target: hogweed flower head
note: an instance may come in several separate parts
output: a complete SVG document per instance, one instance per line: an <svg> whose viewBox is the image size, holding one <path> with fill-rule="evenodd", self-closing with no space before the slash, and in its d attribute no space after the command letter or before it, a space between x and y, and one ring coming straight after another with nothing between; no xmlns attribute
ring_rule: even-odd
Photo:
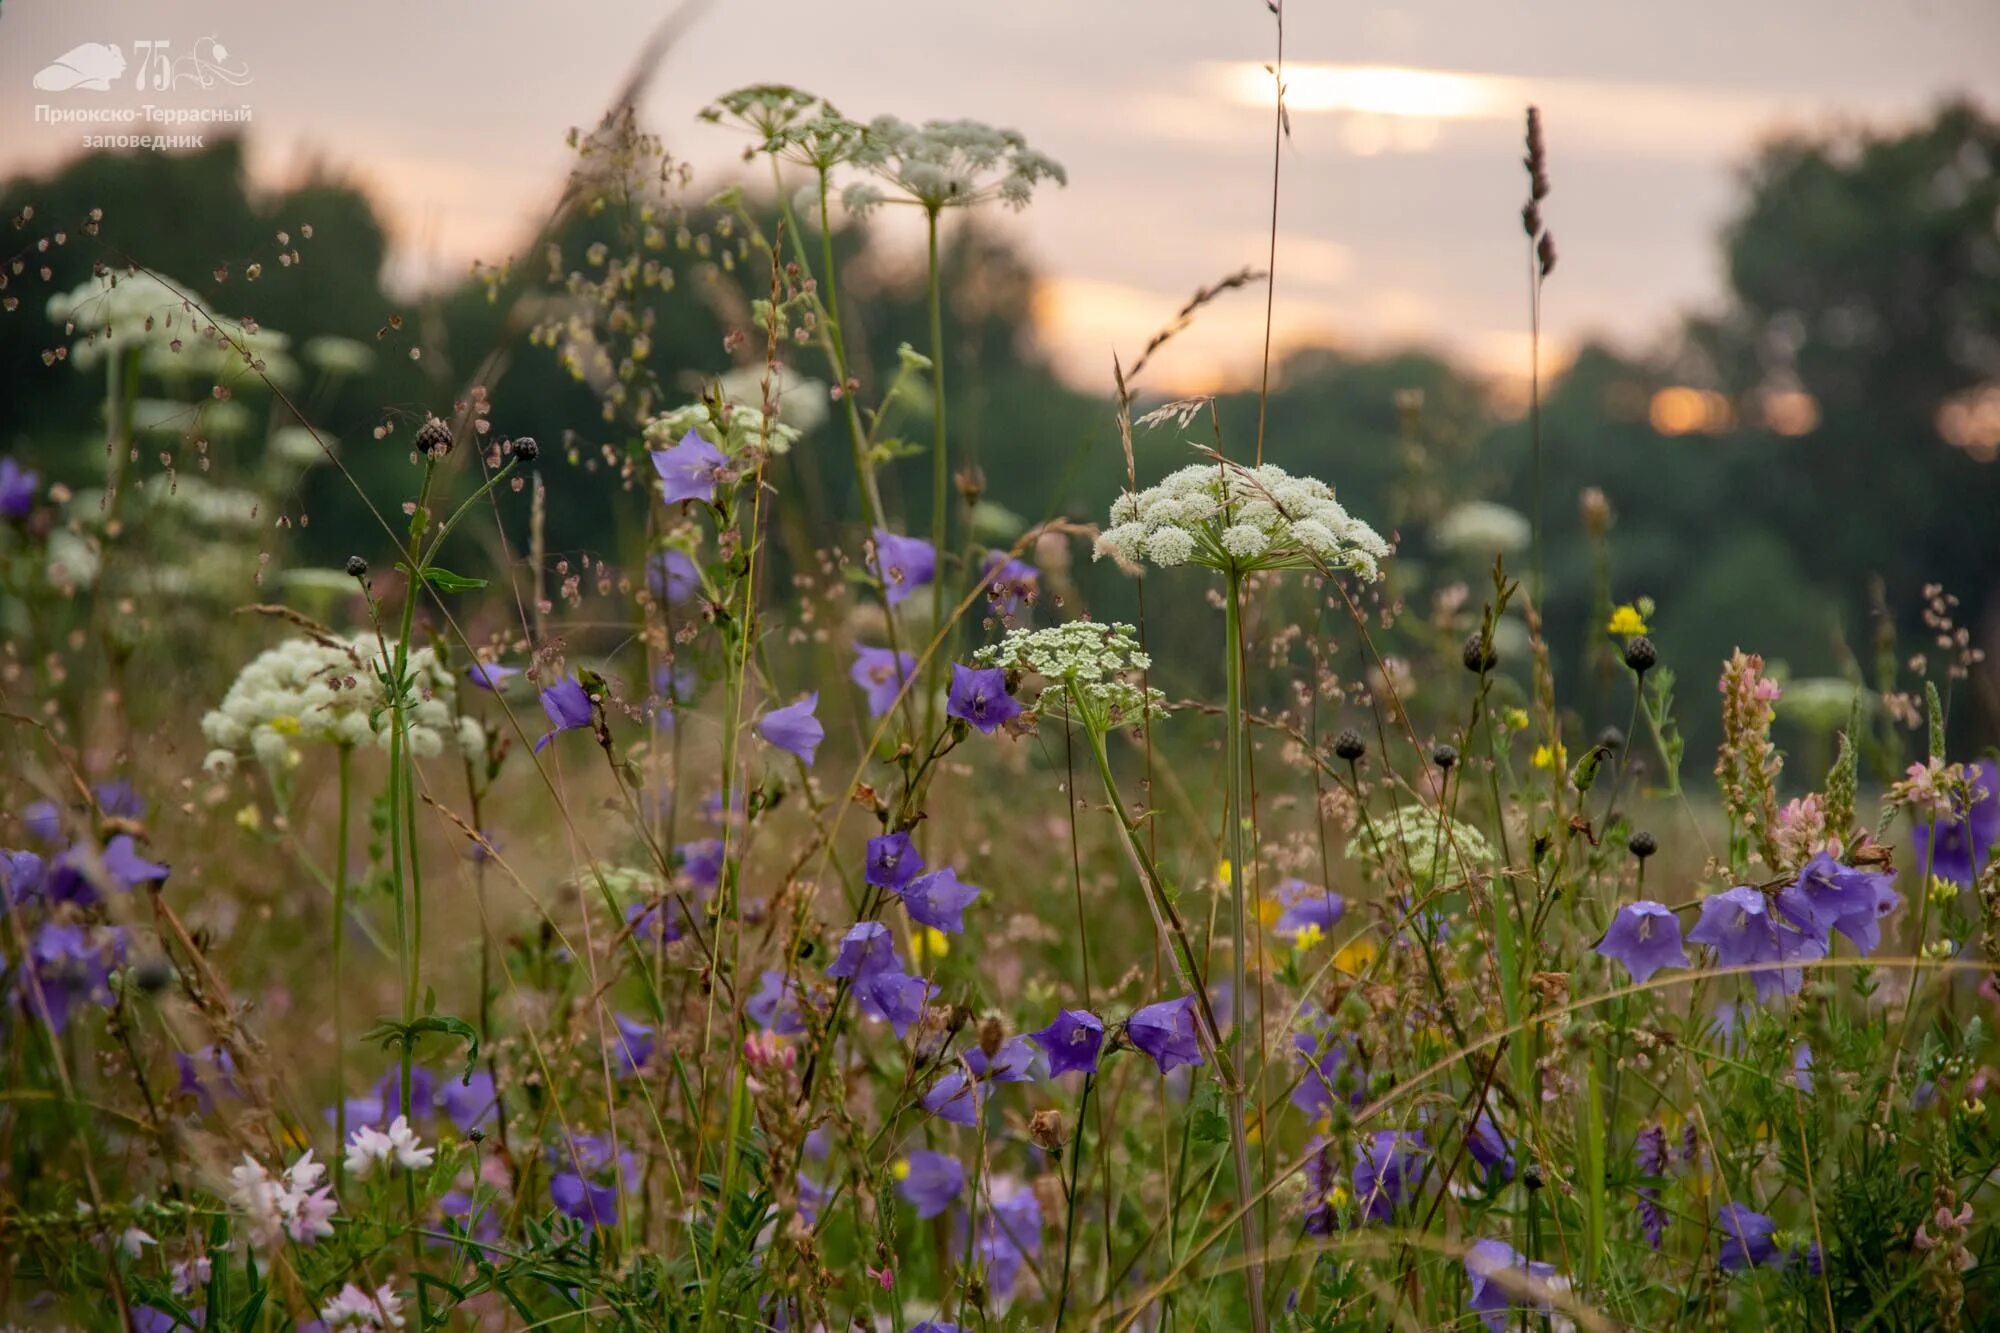
<svg viewBox="0 0 2000 1333"><path fill-rule="evenodd" d="M967 119L925 121L920 127L891 116L883 116L869 122L856 160L898 195L934 214L947 207L968 207L997 199L1016 211L1027 206L1037 185L1049 180L1066 185L1066 172L1051 157L1029 147L1021 134ZM864 214L886 200L882 189L868 182L858 182L849 186L842 197L850 211Z"/></svg>
<svg viewBox="0 0 2000 1333"><path fill-rule="evenodd" d="M1318 567L1350 570L1371 581L1379 575L1379 562L1390 554L1390 546L1371 526L1349 514L1326 484L1310 477L1294 477L1272 463L1250 468L1223 461L1184 467L1149 489L1122 495L1111 505L1110 525L1097 540L1095 554L1169 567L1190 563L1221 571L1244 572Z"/></svg>
<svg viewBox="0 0 2000 1333"><path fill-rule="evenodd" d="M1040 630L1012 629L999 643L978 651L973 660L980 665L1040 676L1045 684L1031 710L1060 717L1079 711L1086 722L1100 721L1108 728L1135 722L1146 712L1165 714L1165 699L1158 691L1145 689L1133 678L1151 667L1151 658L1139 649L1134 629L1130 625L1076 621Z"/></svg>
<svg viewBox="0 0 2000 1333"><path fill-rule="evenodd" d="M1428 806L1410 801L1375 819L1376 837L1353 840L1349 849L1374 871L1386 873L1406 872L1422 884L1433 884L1441 880L1475 876L1496 864L1495 854L1478 829L1463 819L1446 820Z"/></svg>

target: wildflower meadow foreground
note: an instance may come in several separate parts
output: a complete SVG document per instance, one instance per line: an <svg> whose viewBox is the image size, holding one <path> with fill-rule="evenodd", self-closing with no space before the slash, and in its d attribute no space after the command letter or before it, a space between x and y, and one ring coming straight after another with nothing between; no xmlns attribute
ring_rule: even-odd
<svg viewBox="0 0 2000 1333"><path fill-rule="evenodd" d="M514 429L505 360L462 345L433 398L382 405L371 438L332 439L314 405L367 358L425 351L401 319L299 344L254 317L260 288L312 271L313 219L291 221L223 308L108 250L75 290L38 289L36 247L89 247L102 218L17 217L7 319L44 322L46 375L102 385L101 420L70 422L73 467L0 460L0 1060L0 1311L21 1327L854 1329L1959 1328L1993 1325L1994 962L2000 959L2000 766L1946 742L1978 661L1947 590L1929 592L1925 642L1864 644L1852 679L1789 681L1748 642L1726 660L1687 660L1649 624L1677 590L1618 585L1616 530L1588 477L1540 476L1535 515L1464 506L1456 566L1344 489L1337 441L1228 430L1211 401L1148 394L1151 352L1254 273L1200 292L1176 324L1108 363L1106 440L1124 475L1083 510L1014 515L987 494L1009 444L956 429L953 228L1063 187L1064 170L1017 134L966 121L860 120L791 87L726 94L705 115L743 132L743 179L701 183L621 108L583 134L562 209L597 226L587 246L537 243L484 273L495 312L590 391L601 413L539 442ZM1541 608L1542 500L1587 524L1603 560L1590 676L1551 651ZM893 212L926 299L898 346L857 297L849 228ZM655 317L677 301L716 310L733 370L687 385ZM1541 125L1529 116L1523 222L1536 291L1557 280ZM333 566L306 562L308 477L366 497ZM549 546L550 498L589 491L616 517L581 546ZM1813 754L1779 749L1779 717L1802 718Z"/></svg>

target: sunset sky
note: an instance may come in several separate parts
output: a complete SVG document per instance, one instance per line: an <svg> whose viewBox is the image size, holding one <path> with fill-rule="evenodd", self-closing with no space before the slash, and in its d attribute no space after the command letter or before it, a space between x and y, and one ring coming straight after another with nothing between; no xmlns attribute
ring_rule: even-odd
<svg viewBox="0 0 2000 1333"><path fill-rule="evenodd" d="M1276 317L1278 339L1373 348L1414 339L1440 344L1477 369L1506 375L1526 359L1519 119L1529 101L1545 111L1555 189L1545 211L1562 253L1546 308L1554 354L1591 332L1641 347L1721 290L1714 234L1733 208L1737 167L1773 129L1852 118L1897 122L1958 91L2000 106L2000 5L1990 0L1690 0L1669 6L1580 0L1444 0L1396 5L1291 1L1286 52L1294 134L1283 156ZM650 123L715 185L732 169L740 141L693 118L713 95L748 81L790 81L823 93L851 115L968 116L1014 127L1069 168L1070 186L1003 220L1046 275L1038 303L1045 340L1072 381L1102 387L1114 348L1130 352L1199 284L1264 258L1270 201L1272 19L1261 0L1018 0L1000 5L715 0L664 63L646 104ZM563 131L592 121L665 6L650 1L344 0L336 5L130 0L12 0L0 6L0 172L39 168L77 151L83 127L36 122L35 107L247 103L259 176L284 181L318 161L369 186L393 226L398 280L412 285L460 274L474 258L504 258L552 196L567 162ZM109 91L37 91L35 72L79 43L163 41L183 55L205 37L221 43L251 81L225 94L140 94L126 77ZM1162 383L1203 388L1255 370L1264 315L1261 295L1239 294L1207 315L1161 367Z"/></svg>

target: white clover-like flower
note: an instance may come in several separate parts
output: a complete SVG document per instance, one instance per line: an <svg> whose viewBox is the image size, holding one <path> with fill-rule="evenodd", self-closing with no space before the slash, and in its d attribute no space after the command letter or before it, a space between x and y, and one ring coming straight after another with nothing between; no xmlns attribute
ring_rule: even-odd
<svg viewBox="0 0 2000 1333"><path fill-rule="evenodd" d="M393 726L378 673L385 659L383 642L371 633L335 643L303 638L289 640L253 659L234 681L218 707L204 716L201 729L212 750L203 765L219 777L233 770L235 758L252 753L269 768L290 764L298 742L390 748ZM476 721L454 715L457 681L429 647L411 649L408 665L417 700L409 707L406 733L411 752L420 757L441 756L449 745L469 758L483 753L486 737Z"/></svg>
<svg viewBox="0 0 2000 1333"><path fill-rule="evenodd" d="M1118 497L1111 506L1109 527L1098 537L1094 555L1134 563L1143 559L1165 568L1190 562L1220 570L1247 571L1321 566L1350 570L1370 580L1378 576L1380 561L1390 554L1390 546L1372 527L1349 514L1322 481L1292 476L1272 463L1251 468L1226 463L1192 465L1174 472L1152 488Z"/></svg>
<svg viewBox="0 0 2000 1333"><path fill-rule="evenodd" d="M1134 678L1151 667L1151 658L1139 648L1132 625L1074 621L1043 629L1010 631L999 644L979 650L974 659L979 666L1000 667L1041 677L1044 683L1033 710L1063 717L1070 695L1113 726L1137 720L1147 709L1163 716L1167 710L1164 698L1158 690L1147 690Z"/></svg>
<svg viewBox="0 0 2000 1333"><path fill-rule="evenodd" d="M407 1170L428 1168L434 1160L435 1149L424 1147L404 1116L398 1115L386 1133L369 1126L362 1126L352 1131L346 1151L345 1163L349 1174L358 1180L367 1180L379 1166L385 1168L393 1163Z"/></svg>
<svg viewBox="0 0 2000 1333"><path fill-rule="evenodd" d="M881 116L868 125L857 160L909 199L932 212L948 207L965 207L996 199L1017 210L1027 206L1037 185L1046 180L1067 184L1066 172L1052 158L1029 147L1021 134L969 120L931 120L917 127L892 116ZM850 211L861 213L880 202L880 191L867 195L850 186L844 199Z"/></svg>
<svg viewBox="0 0 2000 1333"><path fill-rule="evenodd" d="M378 1330L405 1327L400 1298L389 1284L380 1285L372 1293L349 1282L319 1310L321 1320L328 1329Z"/></svg>
<svg viewBox="0 0 2000 1333"><path fill-rule="evenodd" d="M289 1240L304 1246L333 1234L332 1220L337 1210L331 1187L323 1184L326 1169L309 1148L281 1177L273 1179L262 1165L247 1153L230 1174L229 1201L246 1216L250 1237L261 1248L272 1249Z"/></svg>

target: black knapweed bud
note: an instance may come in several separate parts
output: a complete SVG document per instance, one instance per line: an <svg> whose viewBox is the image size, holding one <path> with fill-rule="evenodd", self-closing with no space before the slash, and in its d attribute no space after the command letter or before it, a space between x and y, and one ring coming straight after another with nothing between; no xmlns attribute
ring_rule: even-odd
<svg viewBox="0 0 2000 1333"><path fill-rule="evenodd" d="M1537 1168L1530 1166L1523 1172L1523 1183L1529 1191L1538 1191L1544 1187L1546 1182Z"/></svg>
<svg viewBox="0 0 2000 1333"><path fill-rule="evenodd" d="M539 445L533 437L521 437L512 441L510 446L514 459L524 463L533 463L539 456Z"/></svg>
<svg viewBox="0 0 2000 1333"><path fill-rule="evenodd" d="M1333 748L1337 757L1351 764L1360 759L1366 752L1366 744L1358 733L1350 728L1341 731L1335 738Z"/></svg>
<svg viewBox="0 0 2000 1333"><path fill-rule="evenodd" d="M143 992L149 995L155 995L165 990L172 982L175 974L172 965L163 957L153 957L142 960L134 967L132 975L135 985Z"/></svg>
<svg viewBox="0 0 2000 1333"><path fill-rule="evenodd" d="M1448 744L1437 744L1431 752L1431 759L1434 764L1441 769L1448 770L1458 763L1459 755L1455 747Z"/></svg>
<svg viewBox="0 0 2000 1333"><path fill-rule="evenodd" d="M1615 726L1608 725L1597 735L1596 744L1605 750L1614 753L1624 750L1626 738L1621 730Z"/></svg>
<svg viewBox="0 0 2000 1333"><path fill-rule="evenodd" d="M448 456L453 444L452 429L447 423L431 415L415 435L415 448L426 457L435 460Z"/></svg>
<svg viewBox="0 0 2000 1333"><path fill-rule="evenodd" d="M1628 851L1635 857L1643 861L1657 852L1657 843L1655 837L1649 832L1641 830L1633 833L1628 840Z"/></svg>
<svg viewBox="0 0 2000 1333"><path fill-rule="evenodd" d="M1628 668L1641 675L1656 665L1658 659L1656 650L1650 639L1645 634L1634 637L1627 642L1624 652L1624 661Z"/></svg>
<svg viewBox="0 0 2000 1333"><path fill-rule="evenodd" d="M352 555L347 559L345 568L347 575L352 578L359 579L366 576L369 567L365 559L357 555Z"/></svg>
<svg viewBox="0 0 2000 1333"><path fill-rule="evenodd" d="M1497 652L1491 640L1482 631L1467 637L1462 652L1462 660L1467 670L1480 674L1492 671L1498 662Z"/></svg>

